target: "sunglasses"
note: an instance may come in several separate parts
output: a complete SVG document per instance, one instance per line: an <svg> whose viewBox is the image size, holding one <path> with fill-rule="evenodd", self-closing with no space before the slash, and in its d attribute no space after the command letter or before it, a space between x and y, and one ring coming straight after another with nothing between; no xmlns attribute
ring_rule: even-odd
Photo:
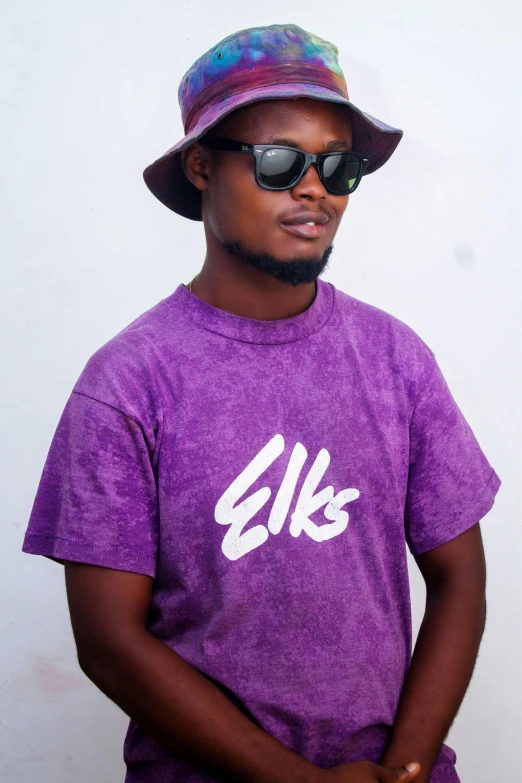
<svg viewBox="0 0 522 783"><path fill-rule="evenodd" d="M352 193L357 187L371 156L352 151L332 152L315 155L290 146L267 144L252 145L224 138L210 138L199 140L212 150L253 154L255 161L255 180L260 187L273 191L280 191L293 188L307 172L311 164L315 165L320 179L326 190L333 195L343 196Z"/></svg>

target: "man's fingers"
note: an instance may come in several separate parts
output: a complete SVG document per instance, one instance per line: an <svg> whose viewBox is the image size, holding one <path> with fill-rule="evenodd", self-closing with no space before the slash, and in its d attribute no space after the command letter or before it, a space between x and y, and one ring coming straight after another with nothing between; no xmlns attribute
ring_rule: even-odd
<svg viewBox="0 0 522 783"><path fill-rule="evenodd" d="M383 783L396 783L399 781L402 783L409 783L416 778L420 771L420 764L413 762L397 768L387 768L389 775L383 779Z"/></svg>

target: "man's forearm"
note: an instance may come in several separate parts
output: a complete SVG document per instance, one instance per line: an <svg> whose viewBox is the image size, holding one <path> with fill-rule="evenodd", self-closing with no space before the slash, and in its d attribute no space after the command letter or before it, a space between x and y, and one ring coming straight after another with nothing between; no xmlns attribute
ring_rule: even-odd
<svg viewBox="0 0 522 783"><path fill-rule="evenodd" d="M405 759L414 759L421 764L421 772L415 783L426 783L434 762L461 703L471 678L484 628L486 612L486 600L481 588L468 580L460 583L455 579L428 590L425 615L420 629L409 672L404 685L390 740L380 763L392 766L403 763Z"/></svg>
<svg viewBox="0 0 522 783"><path fill-rule="evenodd" d="M230 702L216 686L165 644L144 630L133 631L130 638L118 641L111 649L99 653L87 663L80 661L83 670L92 681L125 712L174 754L228 780L255 783L314 783L319 780L320 770L296 754L259 727Z"/></svg>

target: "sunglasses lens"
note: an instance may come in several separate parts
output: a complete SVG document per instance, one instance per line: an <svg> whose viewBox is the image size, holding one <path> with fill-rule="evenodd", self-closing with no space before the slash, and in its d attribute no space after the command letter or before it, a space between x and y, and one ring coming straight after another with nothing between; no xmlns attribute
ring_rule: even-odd
<svg viewBox="0 0 522 783"><path fill-rule="evenodd" d="M281 148L265 150L260 161L259 172L259 178L261 183L269 188L284 189L289 187L299 175L303 167L305 158L299 152Z"/></svg>
<svg viewBox="0 0 522 783"><path fill-rule="evenodd" d="M349 193L355 185L360 172L361 164L357 157L344 153L327 156L323 162L323 177L325 185L332 193L340 195L345 195Z"/></svg>

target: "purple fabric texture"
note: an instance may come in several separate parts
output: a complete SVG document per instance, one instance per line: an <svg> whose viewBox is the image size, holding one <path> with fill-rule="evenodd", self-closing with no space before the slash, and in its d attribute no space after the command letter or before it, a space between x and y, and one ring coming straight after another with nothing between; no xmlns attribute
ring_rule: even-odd
<svg viewBox="0 0 522 783"><path fill-rule="evenodd" d="M429 346L405 323L319 279L316 299L307 310L288 320L260 321L225 312L197 298L182 284L92 354L67 400L48 453L23 544L24 552L141 573L154 578L148 629L224 690L227 696L271 734L310 761L323 767L364 759L378 762L389 735L411 655L412 637L406 546L416 555L447 542L477 523L492 507L500 482L451 394ZM218 778L177 759L131 719L125 741L126 783L208 783ZM454 751L444 744L429 783L458 783Z"/></svg>

